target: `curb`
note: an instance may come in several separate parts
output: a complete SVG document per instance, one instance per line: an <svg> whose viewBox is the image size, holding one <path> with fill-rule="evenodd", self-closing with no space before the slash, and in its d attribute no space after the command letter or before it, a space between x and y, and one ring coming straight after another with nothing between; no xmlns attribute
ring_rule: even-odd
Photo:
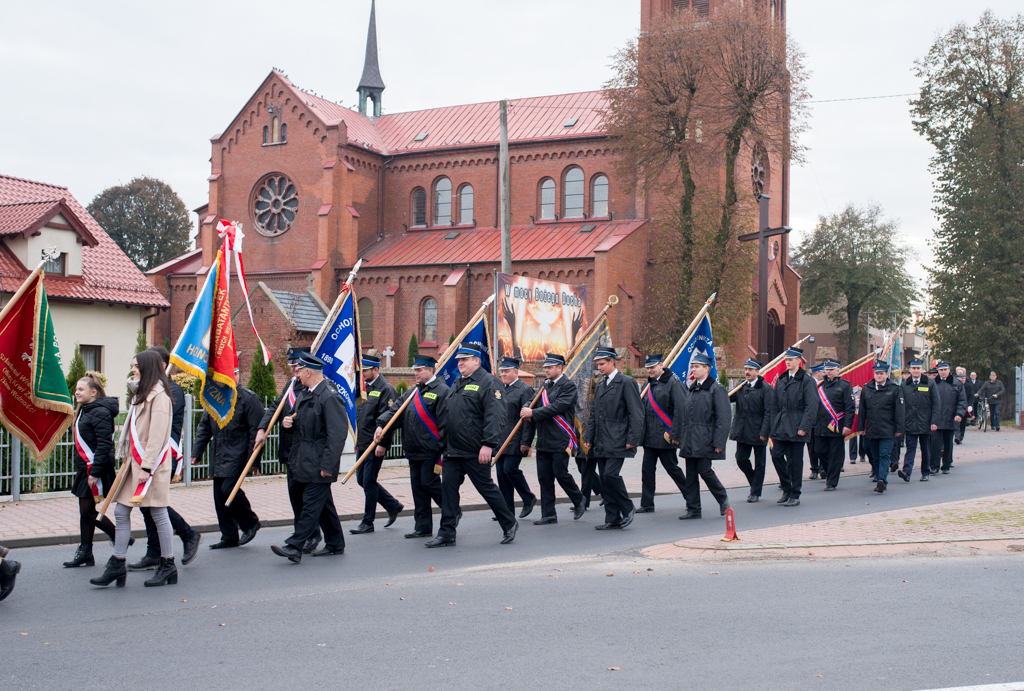
<svg viewBox="0 0 1024 691"><path fill-rule="evenodd" d="M839 547L882 546L960 542L996 541L1011 540L1024 540L1024 534L1012 534L993 536L967 536L927 537L899 540L870 540L803 543L752 543L744 545L731 544L725 545L700 546L682 543L672 543L675 547L697 551L719 551L770 550Z"/></svg>

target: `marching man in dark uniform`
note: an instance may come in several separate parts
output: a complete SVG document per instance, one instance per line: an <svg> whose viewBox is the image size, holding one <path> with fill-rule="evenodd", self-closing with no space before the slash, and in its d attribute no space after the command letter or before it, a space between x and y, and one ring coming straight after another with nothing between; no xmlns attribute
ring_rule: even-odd
<svg viewBox="0 0 1024 691"><path fill-rule="evenodd" d="M620 474L625 458L635 456L637 446L642 443L644 434L644 414L636 381L616 370L616 351L610 347L597 347L594 358L602 378L596 383L594 397L585 434L585 448L596 459L604 492L605 523L594 527L599 530L626 528L633 520L635 509Z"/></svg>
<svg viewBox="0 0 1024 691"><path fill-rule="evenodd" d="M779 376L776 382L772 416L772 459L782 486L783 494L777 503L792 506L799 506L802 487L803 459L804 445L808 440L817 416L819 402L816 381L802 369L803 349L791 347L784 353L787 371Z"/></svg>
<svg viewBox="0 0 1024 691"><path fill-rule="evenodd" d="M905 423L905 407L902 387L889 379L889 364L877 360L874 365L874 381L866 383L862 390L858 426L867 438L871 451L872 462L875 472L876 484L875 491L882 494L886 489L891 451L895 438L903 434Z"/></svg>
<svg viewBox="0 0 1024 691"><path fill-rule="evenodd" d="M897 471L898 476L906 482L910 481L913 470L917 448L920 443L921 457L921 481L928 481L931 467L931 434L938 429L937 425L939 410L938 392L934 381L923 375L923 360L915 359L909 362L909 377L901 383L905 406L905 419L906 451L902 468Z"/></svg>
<svg viewBox="0 0 1024 691"><path fill-rule="evenodd" d="M283 428L295 430L289 460L293 467L296 486L302 493L302 506L291 535L281 547L274 545L271 551L296 563L301 562L302 549L315 532L318 524L323 533L325 543L323 548L312 553L313 557L343 554L345 546L344 536L334 503L331 485L337 481L341 457L349 430L347 410L335 385L323 376L324 361L309 353L300 355L298 377L306 389L298 397L292 414L283 419Z"/></svg>
<svg viewBox="0 0 1024 691"><path fill-rule="evenodd" d="M432 537L433 531L431 500L440 508L442 504L442 490L440 472L440 464L443 447L442 436L446 418L446 400L450 392L449 387L435 375L436 360L432 356L418 355L414 358L413 372L416 384L378 417L374 438L379 443L383 437L383 427L394 417L405 400L412 397L412 401L402 413L402 418L395 424L401 424L403 449L410 466L410 486L414 503L414 531L404 534L406 538Z"/></svg>
<svg viewBox="0 0 1024 691"><path fill-rule="evenodd" d="M554 484L556 480L573 503L575 520L581 518L585 510L585 498L568 470L569 454L577 450L578 446L575 418L578 396L576 385L562 374L565 363L563 355L547 353L544 363L545 380L540 405L532 410L525 404L520 411L520 416L527 422L531 422L535 425L537 436L537 473L541 495L541 519L534 521L535 525L557 524Z"/></svg>
<svg viewBox="0 0 1024 691"><path fill-rule="evenodd" d="M643 402L645 414L645 429L643 441L644 453L642 465L642 496L638 513L654 512L657 466L659 461L684 497L686 484L685 476L679 465L676 454L683 432L683 417L687 390L674 372L664 368L662 354L651 354L644 360L648 378L647 393Z"/></svg>
<svg viewBox="0 0 1024 691"><path fill-rule="evenodd" d="M466 475L496 516L503 532L502 544L510 544L514 539L519 526L498 489L492 482L490 472L491 457L504 441L502 434L507 416L507 411L502 399L502 383L482 368L483 347L476 343L461 343L456 353L460 375L453 384L446 402L448 419L442 435L444 450L442 481L442 520L437 536L426 544L427 547L455 546L456 542L456 528L461 517L459 490Z"/></svg>
<svg viewBox="0 0 1024 691"><path fill-rule="evenodd" d="M834 491L837 487L845 457L844 440L851 433L855 410L852 385L839 376L840 362L830 359L824 365L825 378L817 387L821 404L819 408L813 437L817 450L818 457L823 469L822 474L826 481L825 491Z"/></svg>
<svg viewBox="0 0 1024 691"><path fill-rule="evenodd" d="M538 500L536 496L531 490L520 467L523 456L529 455L534 434L534 428L531 420L526 419L514 438L510 440L503 455L495 464L499 489L510 511L514 512L514 492L518 492L523 501L523 507L518 518L526 518L533 510ZM519 379L520 360L510 357L505 357L499 367L499 376L503 384L502 399L506 405L507 415L502 435L503 442L513 430L520 419L522 409L528 407L534 395L533 390Z"/></svg>
<svg viewBox="0 0 1024 691"><path fill-rule="evenodd" d="M966 414L967 399L963 384L951 374L950 362L942 361L937 365L938 375L934 382L939 404L936 419L937 430L934 436L939 453L935 455L936 448L933 447L932 464L937 465L941 460L941 473L948 474L953 462L953 440L955 431Z"/></svg>
<svg viewBox="0 0 1024 691"><path fill-rule="evenodd" d="M728 394L724 387L710 375L711 359L698 352L691 359L691 371L695 379L689 389L683 422L685 431L685 436L680 454L686 459L686 514L679 516L681 520L701 518L701 507L699 478L703 478L709 490L720 506L720 513L724 516L729 506L726 490L713 470L712 460L725 458L725 449L731 425L731 411Z"/></svg>
<svg viewBox="0 0 1024 691"><path fill-rule="evenodd" d="M283 418L292 414L297 398L305 389L298 377L300 354L309 352L309 347L290 347L287 352L288 363L293 377L285 384L280 396L275 400L274 404L266 409L257 432L256 443L261 444L265 442L268 427L275 411L284 398L284 406L276 424L279 428L279 459L286 468L287 488L290 504L293 511L293 520L297 521L302 509L302 488L296 482L290 455L294 428L286 429L283 425ZM323 539L318 526L302 549L303 553L308 554L313 552Z"/></svg>
<svg viewBox="0 0 1024 691"><path fill-rule="evenodd" d="M813 480L819 478L819 472L822 479L826 478L826 469L824 459L820 459L815 441L815 431L812 427L812 430L807 441L807 450L810 468L810 472L809 479ZM825 363L820 363L811 367L811 375L819 388L825 377L824 368L825 370Z"/></svg>
<svg viewBox="0 0 1024 691"><path fill-rule="evenodd" d="M761 495L766 467L766 448L770 430L771 410L774 397L774 391L759 373L763 365L755 359L748 359L744 366L744 383L729 399L737 405L729 438L737 442L735 459L739 468L747 478L750 489L747 501L751 503L759 501ZM753 451L755 459L754 467L750 463L750 456Z"/></svg>
<svg viewBox="0 0 1024 691"><path fill-rule="evenodd" d="M362 456L374 440L378 417L398 399L397 392L380 373L380 358L366 353L361 359L367 399L357 407L357 439L356 446L357 458ZM355 528L349 530L351 534L373 533L377 503L388 513L388 520L384 527L390 527L404 508L377 480L384 458L391 444L393 435L391 431L375 448L374 453L359 466L356 475L358 484L363 487L365 498L364 513L361 523Z"/></svg>

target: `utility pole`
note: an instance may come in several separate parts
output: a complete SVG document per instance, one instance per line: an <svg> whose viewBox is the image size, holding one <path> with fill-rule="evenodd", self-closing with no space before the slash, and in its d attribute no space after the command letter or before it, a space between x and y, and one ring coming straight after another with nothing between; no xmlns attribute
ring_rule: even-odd
<svg viewBox="0 0 1024 691"><path fill-rule="evenodd" d="M503 99L500 103L500 195L501 215L500 219L501 245L501 273L512 274L511 241L510 166L508 144L508 101Z"/></svg>

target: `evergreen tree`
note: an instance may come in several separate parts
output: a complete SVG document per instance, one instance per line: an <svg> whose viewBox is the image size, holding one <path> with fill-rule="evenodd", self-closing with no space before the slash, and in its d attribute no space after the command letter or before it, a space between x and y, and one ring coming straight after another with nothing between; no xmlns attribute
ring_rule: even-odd
<svg viewBox="0 0 1024 691"><path fill-rule="evenodd" d="M264 365L262 351L258 343L254 353L247 387L255 393L266 406L266 401L272 401L276 398L277 390L274 374L274 368L273 361Z"/></svg>
<svg viewBox="0 0 1024 691"><path fill-rule="evenodd" d="M80 344L76 342L73 357L70 364L70 368L66 380L69 392L73 399L77 383L86 373L86 369L83 357L80 348Z"/></svg>
<svg viewBox="0 0 1024 691"><path fill-rule="evenodd" d="M137 341L135 351L135 355L145 350L149 347L144 330L140 328L137 332Z"/></svg>
<svg viewBox="0 0 1024 691"><path fill-rule="evenodd" d="M416 355L418 354L418 342L416 334L413 333L410 340L408 352L407 366L411 368L414 364Z"/></svg>

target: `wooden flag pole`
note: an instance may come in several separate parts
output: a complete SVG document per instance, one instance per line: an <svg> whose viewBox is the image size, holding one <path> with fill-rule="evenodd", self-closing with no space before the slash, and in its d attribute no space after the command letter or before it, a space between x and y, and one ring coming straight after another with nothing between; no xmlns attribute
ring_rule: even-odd
<svg viewBox="0 0 1024 691"><path fill-rule="evenodd" d="M765 372L769 371L785 358L785 352L784 352L762 367L758 372ZM793 344L789 347L797 347L809 338L810 334ZM744 385L741 383L732 389L729 393L730 397L738 391Z"/></svg>
<svg viewBox="0 0 1024 691"><path fill-rule="evenodd" d="M329 327L338 311L347 291L343 290L338 295L311 347L311 351L315 351L326 335L325 330ZM230 506L240 488L242 483L265 444L265 440L256 445L235 485L225 503L226 506ZM287 398L283 395L267 427L267 431L271 430L277 422L285 404ZM362 260L360 258L354 266L345 282L345 286L350 288L360 268Z"/></svg>
<svg viewBox="0 0 1024 691"><path fill-rule="evenodd" d="M468 322L461 332L448 346L441 358L436 361L435 372L439 370L454 355L463 337L475 326L478 319L487 309L495 299L493 292L484 302L478 311ZM341 481L342 485L346 483L369 455L378 445L377 441L373 441L356 462ZM381 439L386 434L413 399L411 394L405 400L383 429Z"/></svg>
<svg viewBox="0 0 1024 691"><path fill-rule="evenodd" d="M577 338L576 342L567 354L565 359L567 364L586 340L590 337L591 333L597 326L603 316L608 312L610 308L618 304L619 300L618 295L610 295L604 308L590 324L584 334ZM496 462L503 454L513 437L517 434L523 423L522 417L520 418L501 447L494 455L491 462L491 466L494 466ZM536 393L528 407L533 409L536 405L541 396L542 387Z"/></svg>
<svg viewBox="0 0 1024 691"><path fill-rule="evenodd" d="M876 353L872 352L841 369L839 373L839 377L853 370L862 365L866 362L873 359L876 355Z"/></svg>
<svg viewBox="0 0 1024 691"><path fill-rule="evenodd" d="M687 341L698 326L700 321L708 311L717 293L713 293L705 302L683 334L673 347L669 354L665 359L666 367L670 367ZM641 400L646 394L650 384L646 385L641 393Z"/></svg>

